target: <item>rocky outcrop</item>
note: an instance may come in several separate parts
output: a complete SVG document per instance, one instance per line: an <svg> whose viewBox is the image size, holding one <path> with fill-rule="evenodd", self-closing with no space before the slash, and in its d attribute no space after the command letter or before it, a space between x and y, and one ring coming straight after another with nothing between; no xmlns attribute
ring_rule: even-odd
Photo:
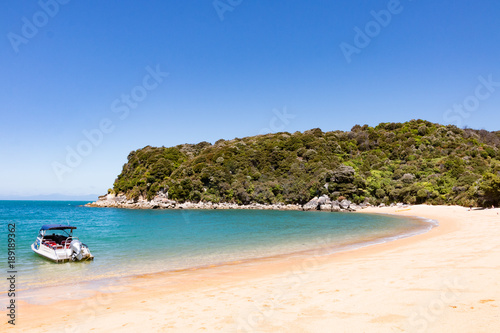
<svg viewBox="0 0 500 333"><path fill-rule="evenodd" d="M303 210L305 211L309 211L318 210L319 202L319 198L317 197L315 197L312 199L307 203L303 206Z"/></svg>
<svg viewBox="0 0 500 333"><path fill-rule="evenodd" d="M326 195L322 195L318 200L319 210L326 211L331 211L331 199Z"/></svg>
<svg viewBox="0 0 500 333"><path fill-rule="evenodd" d="M240 205L232 203L192 202L188 202L180 203L173 200L169 200L167 193L160 194L160 191L153 199L149 201L141 197L136 200L127 199L123 194L116 195L111 194L100 196L96 202L87 204L84 206L91 207L126 208L131 209L248 209L271 210L303 210L302 205L284 204L278 204L266 205L254 203L247 205Z"/></svg>
<svg viewBox="0 0 500 333"><path fill-rule="evenodd" d="M331 211L331 204L323 204L319 206L319 210L324 211Z"/></svg>
<svg viewBox="0 0 500 333"><path fill-rule="evenodd" d="M349 183L353 181L355 173L355 169L353 167L345 165L340 165L333 173L332 181L340 183Z"/></svg>
<svg viewBox="0 0 500 333"><path fill-rule="evenodd" d="M351 202L349 200L345 199L343 200L339 203L340 208L345 210L349 209L349 208L351 204Z"/></svg>
<svg viewBox="0 0 500 333"><path fill-rule="evenodd" d="M331 211L334 212L338 212L342 211L342 207L341 209L340 204L337 200L333 201L332 200L331 207Z"/></svg>
<svg viewBox="0 0 500 333"><path fill-rule="evenodd" d="M356 205L348 200L344 199L340 202L337 200L332 201L327 195L322 195L324 196L314 198L304 205L303 208L304 211L312 211L316 210L336 212L346 212L355 211L366 207L368 206L367 202L360 205Z"/></svg>
<svg viewBox="0 0 500 333"><path fill-rule="evenodd" d="M84 205L90 207L128 208L131 209L244 209L275 210L318 211L341 212L354 211L365 207L367 205L356 205L345 199L340 202L336 200L332 201L329 196L325 195L314 198L304 205L294 204L262 204L254 203L246 205L240 205L233 203L189 202L180 203L168 198L168 193L159 191L153 199L149 201L142 197L140 197L136 200L129 199L123 194L116 195L112 193L98 197L98 201Z"/></svg>
<svg viewBox="0 0 500 333"><path fill-rule="evenodd" d="M322 195L321 197L315 197L303 206L303 210L306 211L313 211L317 210L326 211L332 211L332 202L330 198L326 195Z"/></svg>

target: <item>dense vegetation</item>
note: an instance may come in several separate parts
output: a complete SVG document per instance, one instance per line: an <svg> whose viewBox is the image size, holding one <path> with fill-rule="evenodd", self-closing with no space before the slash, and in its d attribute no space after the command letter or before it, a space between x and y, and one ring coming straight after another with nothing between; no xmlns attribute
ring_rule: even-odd
<svg viewBox="0 0 500 333"><path fill-rule="evenodd" d="M483 130L461 129L454 126L445 126L421 120L413 120L405 123L382 123L375 127L355 125L349 132L338 131L326 132L316 129L291 134L286 132L229 140L219 140L213 145L207 142L188 144L167 148L146 147L130 153L121 173L116 180L112 192L125 193L128 198L143 198L151 199L160 191L167 192L170 199L181 201L191 201L232 202L241 204L256 203L305 203L315 196L326 194L333 199L343 196L357 203L367 200L373 204L397 202L412 203L448 204L492 206L500 203L500 132L490 132Z"/></svg>

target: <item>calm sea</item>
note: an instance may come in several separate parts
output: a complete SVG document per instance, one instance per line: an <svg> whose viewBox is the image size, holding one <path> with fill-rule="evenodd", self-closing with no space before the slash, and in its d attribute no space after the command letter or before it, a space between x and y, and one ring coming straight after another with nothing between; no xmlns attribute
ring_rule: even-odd
<svg viewBox="0 0 500 333"><path fill-rule="evenodd" d="M40 201L0 201L0 217L2 229L0 233L0 271L7 272L7 224L16 223L16 268L18 272L18 288L23 289L66 283L70 281L74 283L98 279L174 270L218 264L239 260L289 254L321 248L324 254L349 248L363 246L430 230L431 224L422 220L379 215L342 213L283 211L233 210L134 210L82 207L86 202ZM41 226L54 223L69 224L77 227L74 234L87 244L95 258L94 262L56 264L42 258L32 252L30 246L35 239Z"/></svg>

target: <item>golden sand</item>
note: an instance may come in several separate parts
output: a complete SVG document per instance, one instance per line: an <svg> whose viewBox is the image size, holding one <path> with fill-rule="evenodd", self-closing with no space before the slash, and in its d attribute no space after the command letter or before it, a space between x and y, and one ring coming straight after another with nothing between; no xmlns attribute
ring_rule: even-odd
<svg viewBox="0 0 500 333"><path fill-rule="evenodd" d="M500 326L500 209L471 210L461 207L431 206L419 205L406 210L395 208L366 208L362 213L387 213L409 216L418 216L438 220L441 225L427 233L361 249L328 255L289 256L231 263L227 265L167 273L147 275L124 279L105 293L95 292L92 297L55 301L40 306L19 299L17 324L14 329L4 321L0 327L2 331L65 332L261 332L496 332Z"/></svg>

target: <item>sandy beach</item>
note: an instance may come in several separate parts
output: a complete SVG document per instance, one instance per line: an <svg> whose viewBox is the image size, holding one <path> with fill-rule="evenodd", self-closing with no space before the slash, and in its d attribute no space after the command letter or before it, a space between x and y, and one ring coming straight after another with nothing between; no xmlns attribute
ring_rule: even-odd
<svg viewBox="0 0 500 333"><path fill-rule="evenodd" d="M249 262L236 262L221 266L133 277L116 281L112 284L75 287L80 293L73 296L74 289L68 287L41 291L36 300L23 298L22 292L18 299L18 316L15 328L3 321L1 331L66 332L217 332L494 332L500 327L500 220L499 209L472 210L462 207L429 206L421 205L407 209L395 208L367 208L361 213L381 213L423 217L439 221L440 226L427 233L386 243L330 255L315 255L272 258Z"/></svg>

